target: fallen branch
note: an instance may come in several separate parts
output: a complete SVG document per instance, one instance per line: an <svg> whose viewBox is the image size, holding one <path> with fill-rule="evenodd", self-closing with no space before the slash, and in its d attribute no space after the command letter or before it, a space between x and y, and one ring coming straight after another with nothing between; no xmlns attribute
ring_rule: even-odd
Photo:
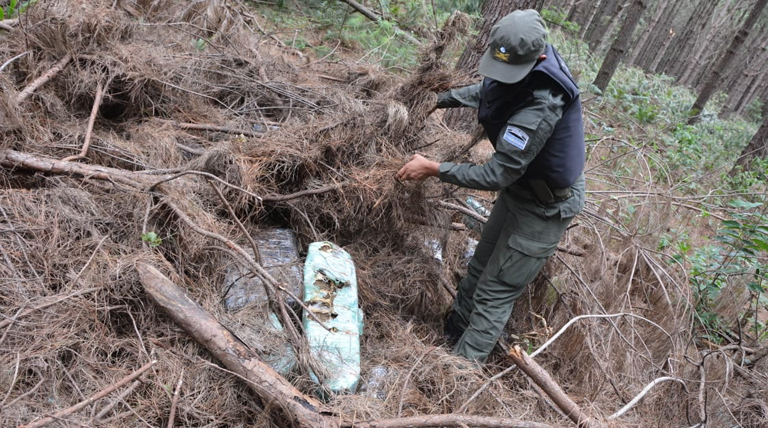
<svg viewBox="0 0 768 428"><path fill-rule="evenodd" d="M15 56L3 63L0 67L0 72L1 72L12 63L16 60L24 56L30 52L28 51L27 51Z"/></svg>
<svg viewBox="0 0 768 428"><path fill-rule="evenodd" d="M588 428L597 426L593 420L583 413L576 403L572 401L562 389L551 377L548 372L531 359L529 355L521 350L519 346L515 346L508 354L515 364L539 386L565 414L569 418L581 428Z"/></svg>
<svg viewBox="0 0 768 428"><path fill-rule="evenodd" d="M314 189L310 189L286 195L269 195L261 197L261 201L274 202L282 202L290 200L299 198L305 196L319 194L328 192L342 187L347 183L341 183Z"/></svg>
<svg viewBox="0 0 768 428"><path fill-rule="evenodd" d="M0 29L2 29L10 32L11 31L13 30L13 26L17 24L18 23L18 19L7 19L9 20L4 20L0 21Z"/></svg>
<svg viewBox="0 0 768 428"><path fill-rule="evenodd" d="M94 123L100 107L105 91L104 87L100 82L97 87L96 94L87 126L83 146L80 153L77 155L67 157L61 160L64 161L72 161L84 158L87 154L90 145Z"/></svg>
<svg viewBox="0 0 768 428"><path fill-rule="evenodd" d="M392 419L385 419L372 421L345 423L340 426L343 428L398 428L431 427L444 427L465 428L469 427L478 428L554 428L550 425L533 422L522 421L513 419L469 415L451 414L443 414L439 415L432 415L411 417Z"/></svg>
<svg viewBox="0 0 768 428"><path fill-rule="evenodd" d="M67 53L64 57L57 62L54 66L28 85L20 92L16 98L15 103L18 106L38 88L55 76L72 58L72 53Z"/></svg>
<svg viewBox="0 0 768 428"><path fill-rule="evenodd" d="M766 346L761 349L757 350L749 359L745 359L744 364L748 366L752 366L760 360L768 355L768 346Z"/></svg>
<svg viewBox="0 0 768 428"><path fill-rule="evenodd" d="M113 400L107 405L98 412L93 418L90 423L92 425L98 425L101 421L102 418L120 402L133 392L141 383L142 381L136 380L127 388L122 392Z"/></svg>
<svg viewBox="0 0 768 428"><path fill-rule="evenodd" d="M184 371L183 368L174 392L172 402L167 428L173 428L174 424L176 410L178 403L180 390L182 385L183 379Z"/></svg>
<svg viewBox="0 0 768 428"><path fill-rule="evenodd" d="M35 170L41 172L65 175L73 175L119 183L134 188L139 189L143 187L134 179L138 178L135 173L119 169L93 165L89 165L45 158L11 150L0 150L0 166L7 168L13 169L17 168Z"/></svg>
<svg viewBox="0 0 768 428"><path fill-rule="evenodd" d="M686 385L684 381L678 378L672 377L662 377L654 380L650 383L634 398L630 402L615 413L607 418L606 420L610 421L616 419L624 414L633 407L655 386L663 382L668 381L675 381L681 383L685 389Z"/></svg>
<svg viewBox="0 0 768 428"><path fill-rule="evenodd" d="M102 398L137 378L154 365L157 361L153 360L114 384L104 389L87 399L75 405L60 411L49 417L44 418L26 425L19 426L18 428L39 428L70 414L85 407Z"/></svg>
<svg viewBox="0 0 768 428"><path fill-rule="evenodd" d="M263 401L265 408L269 409L277 425L307 428L336 428L338 424L335 419L325 417L321 412L321 404L316 400L303 394L270 367L258 359L257 355L214 318L186 295L182 289L177 286L155 268L144 263L137 263L140 280L150 298L159 306L188 333L207 349L230 370L248 381L248 385Z"/></svg>
<svg viewBox="0 0 768 428"><path fill-rule="evenodd" d="M484 224L487 222L487 218L484 216L468 208L464 207L458 205L443 201L438 201L438 206L458 211Z"/></svg>
<svg viewBox="0 0 768 428"><path fill-rule="evenodd" d="M178 129L191 130L199 130L220 132L238 135L240 134L252 137L259 138L263 137L263 132L241 129L208 124L201 124L187 123L172 121L163 121Z"/></svg>

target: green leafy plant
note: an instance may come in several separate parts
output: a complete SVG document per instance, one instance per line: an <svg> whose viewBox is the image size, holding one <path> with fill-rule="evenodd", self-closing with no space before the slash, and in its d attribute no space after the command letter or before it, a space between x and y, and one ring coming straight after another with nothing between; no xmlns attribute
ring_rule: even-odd
<svg viewBox="0 0 768 428"><path fill-rule="evenodd" d="M154 232L146 232L148 233L143 233L141 236L142 241L146 243L152 248L154 248L162 244L162 239Z"/></svg>
<svg viewBox="0 0 768 428"><path fill-rule="evenodd" d="M725 327L714 310L714 303L723 288L731 281L746 278L750 278L745 285L746 291L750 293L750 309L744 313L743 319L750 327L749 331L758 339L767 335L766 326L758 320L757 315L761 306L765 307L768 302L765 295L767 276L760 257L768 251L768 216L758 210L763 207L763 202L751 202L739 199L728 203L731 207L740 210L731 220L723 221L715 239L716 244L699 248L690 259L690 278L696 297L696 311L703 327L708 331L724 331Z"/></svg>
<svg viewBox="0 0 768 428"><path fill-rule="evenodd" d="M12 19L17 17L23 14L30 7L35 4L39 0L32 0L21 2L17 0L10 0L9 4L5 6L0 8L0 20L7 19Z"/></svg>

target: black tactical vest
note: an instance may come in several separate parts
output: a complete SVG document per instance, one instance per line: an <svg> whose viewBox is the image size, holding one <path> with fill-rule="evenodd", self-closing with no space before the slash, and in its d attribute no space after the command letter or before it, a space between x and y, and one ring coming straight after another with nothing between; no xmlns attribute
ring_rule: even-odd
<svg viewBox="0 0 768 428"><path fill-rule="evenodd" d="M500 83L488 78L483 81L483 93L478 111L478 119L495 147L499 135L505 129L508 119L532 99L534 90L545 85L557 84L564 90L566 97L566 105L561 119L542 149L530 164L519 181L523 182L529 179L545 180L549 187L555 189L566 188L573 184L583 171L585 163L585 146L579 89L562 58L551 45L547 45L545 53L548 57L537 64L529 75L521 83L510 85Z"/></svg>

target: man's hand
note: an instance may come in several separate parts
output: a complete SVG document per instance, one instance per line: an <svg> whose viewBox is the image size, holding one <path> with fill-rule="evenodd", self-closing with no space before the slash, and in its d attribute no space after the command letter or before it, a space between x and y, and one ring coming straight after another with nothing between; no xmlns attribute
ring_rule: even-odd
<svg viewBox="0 0 768 428"><path fill-rule="evenodd" d="M395 178L400 181L407 180L416 180L420 181L432 176L437 177L438 173L439 163L427 159L420 155L417 154L412 156L409 162L406 164L396 173Z"/></svg>

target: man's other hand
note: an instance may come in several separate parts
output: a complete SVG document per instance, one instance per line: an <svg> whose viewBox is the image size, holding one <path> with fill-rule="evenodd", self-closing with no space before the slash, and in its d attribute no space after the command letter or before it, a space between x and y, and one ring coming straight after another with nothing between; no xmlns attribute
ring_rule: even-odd
<svg viewBox="0 0 768 428"><path fill-rule="evenodd" d="M420 181L432 176L437 177L438 173L439 163L427 159L420 155L416 154L396 173L395 178L400 181L409 180L416 180Z"/></svg>

